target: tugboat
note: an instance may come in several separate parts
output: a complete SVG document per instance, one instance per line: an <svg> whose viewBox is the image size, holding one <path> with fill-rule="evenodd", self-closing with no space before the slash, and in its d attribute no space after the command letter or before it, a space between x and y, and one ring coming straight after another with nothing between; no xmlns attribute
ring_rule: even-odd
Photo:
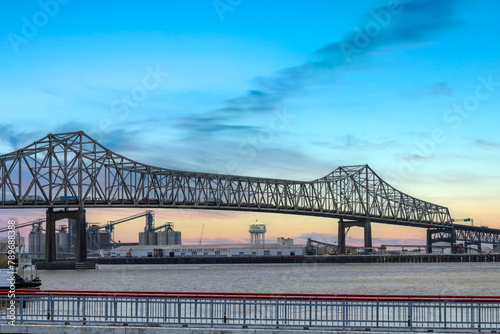
<svg viewBox="0 0 500 334"><path fill-rule="evenodd" d="M16 273L7 268L0 268L0 289L10 289L11 285L11 281L14 281L14 285L16 289L29 288L36 288L40 287L42 283L40 279L36 277L30 280L27 278L24 279ZM14 277L14 280L11 278Z"/></svg>
<svg viewBox="0 0 500 334"><path fill-rule="evenodd" d="M28 288L38 288L42 284L41 280L37 277L33 278L30 280L27 278L23 279L19 274L20 265L17 266L18 272L14 270L17 267L9 265L8 256L8 252L2 251L4 252L0 252L0 289L11 289L11 282L13 281L15 289Z"/></svg>

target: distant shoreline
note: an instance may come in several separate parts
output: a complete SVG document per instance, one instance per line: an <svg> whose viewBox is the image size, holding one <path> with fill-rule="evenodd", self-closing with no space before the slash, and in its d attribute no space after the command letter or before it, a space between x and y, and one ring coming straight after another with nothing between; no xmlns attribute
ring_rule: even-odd
<svg viewBox="0 0 500 334"><path fill-rule="evenodd" d="M203 256L195 257L121 257L92 258L87 261L93 263L110 265L117 264L248 264L257 263L261 264L270 263L372 263L422 263L445 262L500 262L500 253L489 253L487 254L437 254L407 255L321 255L311 256L307 255L303 256L258 256L208 257ZM40 264L40 270L43 266L43 260L34 260L33 263Z"/></svg>

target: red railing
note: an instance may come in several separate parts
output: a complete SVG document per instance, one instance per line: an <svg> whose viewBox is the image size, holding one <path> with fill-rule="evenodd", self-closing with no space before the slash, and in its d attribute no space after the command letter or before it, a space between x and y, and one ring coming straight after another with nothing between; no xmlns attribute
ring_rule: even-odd
<svg viewBox="0 0 500 334"><path fill-rule="evenodd" d="M434 302L438 301L457 302L481 302L500 303L500 296L472 296L458 295L454 296L446 295L382 295L360 294L301 294L293 293L289 294L277 293L255 293L223 292L176 292L154 291L123 291L79 290L48 290L26 289L16 289L15 295L65 296L115 297L140 297L173 298L194 299L198 298L217 299L257 299L261 300L270 299L301 300L342 300L365 301L403 301ZM8 289L0 289L0 295L4 295L8 293Z"/></svg>

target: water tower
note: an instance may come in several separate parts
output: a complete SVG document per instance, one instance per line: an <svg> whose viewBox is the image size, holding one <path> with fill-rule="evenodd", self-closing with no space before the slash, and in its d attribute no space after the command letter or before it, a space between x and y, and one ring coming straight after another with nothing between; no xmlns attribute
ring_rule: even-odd
<svg viewBox="0 0 500 334"><path fill-rule="evenodd" d="M253 244L264 244L265 242L266 225L264 224L251 224L249 228L250 237L252 245Z"/></svg>

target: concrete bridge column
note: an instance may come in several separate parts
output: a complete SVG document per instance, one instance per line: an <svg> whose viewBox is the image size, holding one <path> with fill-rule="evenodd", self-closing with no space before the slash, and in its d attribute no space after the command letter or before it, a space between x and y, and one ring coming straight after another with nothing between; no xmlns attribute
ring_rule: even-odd
<svg viewBox="0 0 500 334"><path fill-rule="evenodd" d="M431 254L432 254L432 234L433 234L431 229L427 229L427 233L426 248L426 253Z"/></svg>
<svg viewBox="0 0 500 334"><path fill-rule="evenodd" d="M85 217L86 219L85 209L81 208L75 212L76 216L76 249L75 258L77 262L83 262L87 261L87 248L86 241L87 237L86 234Z"/></svg>
<svg viewBox="0 0 500 334"><path fill-rule="evenodd" d="M372 240L371 223L368 219L364 224L364 247L369 248L373 247L372 244ZM365 252L372 252L372 249L366 249Z"/></svg>
<svg viewBox="0 0 500 334"><path fill-rule="evenodd" d="M346 227L344 222L341 218L338 223L338 253L341 254L346 254L346 236L345 229Z"/></svg>
<svg viewBox="0 0 500 334"><path fill-rule="evenodd" d="M455 228L451 228L450 231L450 248L452 248L455 243L456 245L457 240L456 239L456 232Z"/></svg>
<svg viewBox="0 0 500 334"><path fill-rule="evenodd" d="M76 220L76 247L75 258L77 262L85 262L87 259L86 234L85 217L85 209L81 208L74 211L63 210L54 212L52 208L48 208L46 214L46 243L45 262L52 262L56 261L56 243L55 222L58 220L67 218Z"/></svg>
<svg viewBox="0 0 500 334"><path fill-rule="evenodd" d="M56 217L55 219L53 208L46 209L46 230L45 253L45 262L51 262L56 261L56 242L55 225Z"/></svg>
<svg viewBox="0 0 500 334"><path fill-rule="evenodd" d="M338 223L338 254L346 254L346 233L344 229L357 226L358 227L362 227L364 230L364 247L372 247L372 242L371 223L369 220L363 221L350 221L346 222L341 218ZM371 252L371 250L367 250L367 252Z"/></svg>

